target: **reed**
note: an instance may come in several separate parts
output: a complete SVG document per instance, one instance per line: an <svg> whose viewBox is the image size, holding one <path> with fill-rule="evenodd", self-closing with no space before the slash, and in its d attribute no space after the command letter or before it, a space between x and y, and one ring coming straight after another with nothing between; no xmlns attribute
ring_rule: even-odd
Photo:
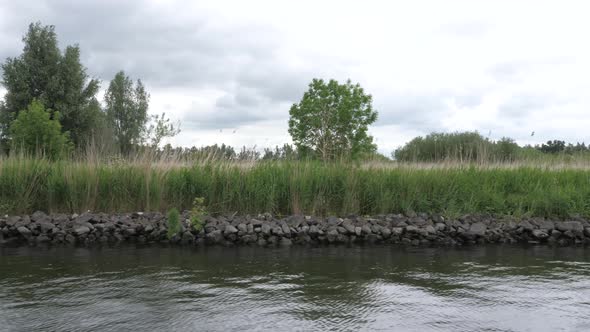
<svg viewBox="0 0 590 332"><path fill-rule="evenodd" d="M457 163L418 164L404 163L325 163L309 161L274 161L224 162L212 160L184 161L171 157L154 160L147 157L130 160L102 160L91 158L67 161L52 161L21 156L0 159L0 211L4 214L29 213L39 209L48 212L78 213L89 210L97 212L166 211L172 208L190 209L196 197L203 197L205 207L210 214L227 213L252 214L266 212L285 215L295 213L326 215L401 213L413 211L453 215L469 213L490 213L502 215L554 217L566 218L572 215L590 216L590 170L587 165L547 164L504 163L492 164Z"/></svg>

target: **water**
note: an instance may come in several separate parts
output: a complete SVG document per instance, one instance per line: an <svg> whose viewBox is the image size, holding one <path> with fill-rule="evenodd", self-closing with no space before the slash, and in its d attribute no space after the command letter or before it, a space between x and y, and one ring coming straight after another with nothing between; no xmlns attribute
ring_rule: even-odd
<svg viewBox="0 0 590 332"><path fill-rule="evenodd" d="M81 248L0 248L0 331L328 331L590 331L590 249L570 248L488 246L460 249L401 248L397 247L342 247L265 249L261 248L193 248L127 247L89 249Z"/></svg>

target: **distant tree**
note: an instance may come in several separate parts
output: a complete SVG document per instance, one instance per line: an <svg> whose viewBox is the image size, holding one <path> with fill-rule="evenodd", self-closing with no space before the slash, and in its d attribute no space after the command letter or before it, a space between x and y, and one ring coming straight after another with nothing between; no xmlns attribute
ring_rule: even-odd
<svg viewBox="0 0 590 332"><path fill-rule="evenodd" d="M320 79L313 79L300 102L292 105L290 111L289 132L295 145L302 154L308 154L312 153L323 160L330 160L342 157L356 158L365 153L371 153L377 150L372 138L368 134L368 126L376 121L378 113L372 109L372 99L371 95L366 94L359 84L352 84L349 79L345 84L340 84L334 80L326 82Z"/></svg>
<svg viewBox="0 0 590 332"><path fill-rule="evenodd" d="M25 109L35 98L53 112L57 112L64 131L70 132L73 142L78 146L87 142L102 115L99 104L95 96L99 88L99 82L95 79L89 79L85 68L80 62L80 52L78 46L68 46L63 53L59 49L54 26L43 26L39 22L29 25L28 33L23 37L24 46L22 54L15 58L8 58L2 65L2 83L7 90L4 102L0 109L0 128L2 141L6 142L9 137L8 129L12 121L17 118L19 112ZM56 114L52 114L52 118L57 118Z"/></svg>
<svg viewBox="0 0 590 332"><path fill-rule="evenodd" d="M513 161L517 158L517 154L520 148L516 142L510 138L504 137L495 143L495 150L494 157L500 161Z"/></svg>
<svg viewBox="0 0 590 332"><path fill-rule="evenodd" d="M155 115L151 117L152 123L147 130L148 134L147 135L151 141L152 147L156 149L159 147L162 140L167 137L173 137L180 133L180 126L178 123L174 124L170 119L166 117L165 112L160 115Z"/></svg>
<svg viewBox="0 0 590 332"><path fill-rule="evenodd" d="M134 85L132 80L122 71L118 72L110 83L105 95L106 112L107 120L113 131L116 140L122 154L126 155L130 153L133 147L143 143L147 129L148 116L149 96L140 80Z"/></svg>
<svg viewBox="0 0 590 332"><path fill-rule="evenodd" d="M51 114L50 110L46 110L41 102L34 100L27 109L19 112L17 119L13 121L9 129L13 146L18 150L21 149L30 154L36 155L40 154L53 159L58 159L67 155L71 150L73 146L69 139L68 133L62 133L61 125L57 119L51 119Z"/></svg>
<svg viewBox="0 0 590 332"><path fill-rule="evenodd" d="M394 156L396 160L418 162L433 162L445 160L462 161L488 160L492 158L494 147L492 142L482 136L477 132L468 132L440 133L434 132L424 137L418 136L394 152Z"/></svg>
<svg viewBox="0 0 590 332"><path fill-rule="evenodd" d="M537 146L537 149L545 153L557 153L564 152L566 149L566 145L565 141L559 140L550 140L545 144L540 145L542 146Z"/></svg>

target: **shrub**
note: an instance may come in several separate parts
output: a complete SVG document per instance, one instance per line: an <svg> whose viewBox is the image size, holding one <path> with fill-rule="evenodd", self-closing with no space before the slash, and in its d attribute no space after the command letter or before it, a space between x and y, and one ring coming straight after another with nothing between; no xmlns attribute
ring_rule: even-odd
<svg viewBox="0 0 590 332"><path fill-rule="evenodd" d="M191 212L191 219L190 217L191 224L196 231L202 231L204 224L203 216L207 214L206 209L204 205L204 197L196 197L193 202L193 206Z"/></svg>
<svg viewBox="0 0 590 332"><path fill-rule="evenodd" d="M41 155L46 156L51 159L59 159L67 155L71 150L73 146L70 141L68 133L61 133L61 125L57 119L59 115L56 111L54 114L54 119L51 119L51 114L50 110L46 110L41 102L34 100L27 109L20 112L16 120L13 121L10 127L10 132L13 145L27 153L33 155Z"/></svg>
<svg viewBox="0 0 590 332"><path fill-rule="evenodd" d="M168 231L167 235L169 239L180 232L181 228L180 221L180 216L178 210L175 208L173 208L168 211L167 219L168 227Z"/></svg>

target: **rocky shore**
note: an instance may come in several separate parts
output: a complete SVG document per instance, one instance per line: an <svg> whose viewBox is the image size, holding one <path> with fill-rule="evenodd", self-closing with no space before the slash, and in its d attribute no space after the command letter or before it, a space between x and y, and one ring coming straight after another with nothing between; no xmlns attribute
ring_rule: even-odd
<svg viewBox="0 0 590 332"><path fill-rule="evenodd" d="M191 225L189 211L182 213L179 232L169 237L167 217L160 213L138 213L120 214L86 213L79 215L54 214L50 215L40 212L22 216L7 216L0 218L0 245L34 245L38 244L71 245L95 245L127 242L134 243L164 243L188 245L246 245L275 246L331 244L381 243L420 246L450 246L491 243L544 243L564 246L590 244L590 222L582 218L563 221L555 221L537 218L519 220L481 215L469 215L454 219L447 219L439 215L420 214L402 215L398 214L382 215L370 217L350 216L346 218L301 216L275 217L269 214L254 216L205 216L200 230Z"/></svg>

